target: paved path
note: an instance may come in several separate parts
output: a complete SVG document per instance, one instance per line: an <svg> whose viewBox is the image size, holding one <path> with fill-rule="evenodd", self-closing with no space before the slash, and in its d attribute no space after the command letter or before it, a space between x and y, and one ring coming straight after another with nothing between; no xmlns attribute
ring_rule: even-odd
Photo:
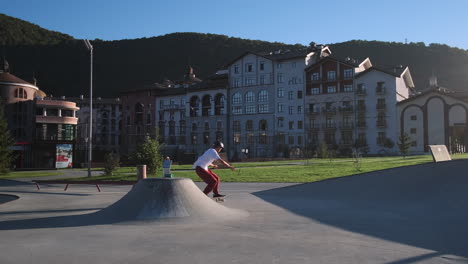
<svg viewBox="0 0 468 264"><path fill-rule="evenodd" d="M420 263L468 263L468 191L468 177L464 175L468 166L468 161L454 161L445 163L421 165L407 168L395 169L309 184L253 183L222 183L221 190L229 195L224 206L245 210L251 214L245 219L213 223L188 223L173 221L149 221L91 224L79 221L84 216L113 204L130 190L131 186L102 186L103 192L99 193L93 185L76 185L65 193L60 185L52 185L37 191L34 186L27 183L14 181L0 181L0 193L18 195L20 199L0 205L0 232L2 239L0 246L0 263L211 263L387 263L391 264Z"/></svg>

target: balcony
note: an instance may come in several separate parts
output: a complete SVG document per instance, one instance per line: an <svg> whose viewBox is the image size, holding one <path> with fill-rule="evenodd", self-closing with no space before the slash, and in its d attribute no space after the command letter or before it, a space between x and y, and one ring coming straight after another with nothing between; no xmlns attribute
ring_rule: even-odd
<svg viewBox="0 0 468 264"><path fill-rule="evenodd" d="M324 113L336 113L336 107L323 107L321 111Z"/></svg>
<svg viewBox="0 0 468 264"><path fill-rule="evenodd" d="M354 123L352 122L341 122L339 126L341 128L339 129L346 130L353 129L354 127Z"/></svg>
<svg viewBox="0 0 468 264"><path fill-rule="evenodd" d="M349 105L351 106L343 106L339 107L339 112L345 113L349 113L353 112L353 106Z"/></svg>
<svg viewBox="0 0 468 264"><path fill-rule="evenodd" d="M310 131L319 131L320 129L319 125L315 124L312 124L309 128Z"/></svg>
<svg viewBox="0 0 468 264"><path fill-rule="evenodd" d="M376 104L376 109L379 110L385 110L386 108L386 104L382 103L378 104Z"/></svg>
<svg viewBox="0 0 468 264"><path fill-rule="evenodd" d="M167 111L171 110L173 111L183 109L185 108L181 105L177 104L170 104L168 105L162 105L160 106L160 110Z"/></svg>
<svg viewBox="0 0 468 264"><path fill-rule="evenodd" d="M323 126L324 129L336 129L336 123L324 123Z"/></svg>
<svg viewBox="0 0 468 264"><path fill-rule="evenodd" d="M367 126L365 121L358 121L357 124L357 128L365 129Z"/></svg>
<svg viewBox="0 0 468 264"><path fill-rule="evenodd" d="M314 116L318 114L320 113L318 112L320 112L318 108L314 108L316 109L312 109L308 111L308 114Z"/></svg>
<svg viewBox="0 0 468 264"><path fill-rule="evenodd" d="M379 95L385 95L386 93L386 88L383 86L380 86L376 87L376 94Z"/></svg>
<svg viewBox="0 0 468 264"><path fill-rule="evenodd" d="M36 115L36 123L41 123L60 124L71 124L76 125L78 122L78 118L76 117L68 117L52 116L48 116Z"/></svg>
<svg viewBox="0 0 468 264"><path fill-rule="evenodd" d="M378 128L386 128L387 126L387 124L385 120L377 120L376 125Z"/></svg>
<svg viewBox="0 0 468 264"><path fill-rule="evenodd" d="M357 88L356 93L358 96L363 96L367 95L366 89L364 88Z"/></svg>
<svg viewBox="0 0 468 264"><path fill-rule="evenodd" d="M357 109L357 112L365 112L366 110L366 106L364 105L358 105L356 109Z"/></svg>

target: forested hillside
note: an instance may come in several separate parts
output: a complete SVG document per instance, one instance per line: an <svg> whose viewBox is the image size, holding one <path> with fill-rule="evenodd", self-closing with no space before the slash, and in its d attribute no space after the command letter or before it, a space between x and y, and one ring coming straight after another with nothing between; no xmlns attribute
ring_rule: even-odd
<svg viewBox="0 0 468 264"><path fill-rule="evenodd" d="M92 40L94 47L94 95L103 97L118 96L120 91L139 88L143 85L161 81L165 78L172 79L181 79L189 64L193 67L196 75L202 79L212 74L234 58L246 51L272 51L280 49L298 50L307 48L301 45L290 45L229 37L222 35L191 33L175 33L167 35L149 38L113 41ZM27 22L0 14L0 42L2 54L10 64L12 73L26 80L30 80L35 76L41 89L50 94L72 96L87 94L89 82L89 54L82 41L61 33L49 31ZM371 41L350 41L331 45L333 56L360 58L370 57L374 65L390 68L395 65L410 66L417 88L421 90L425 88L429 77L433 72L438 76L440 85L453 89L468 90L468 51L437 44L412 43L408 44Z"/></svg>

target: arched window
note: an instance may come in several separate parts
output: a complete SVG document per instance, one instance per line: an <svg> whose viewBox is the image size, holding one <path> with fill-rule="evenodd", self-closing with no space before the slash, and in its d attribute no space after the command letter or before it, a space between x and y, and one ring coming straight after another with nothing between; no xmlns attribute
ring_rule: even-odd
<svg viewBox="0 0 468 264"><path fill-rule="evenodd" d="M196 96L192 96L190 100L190 116L193 117L198 116L199 106L200 102L198 97Z"/></svg>
<svg viewBox="0 0 468 264"><path fill-rule="evenodd" d="M27 99L27 94L25 90L26 89L21 88L17 88L15 91L14 97L23 99Z"/></svg>
<svg viewBox="0 0 468 264"><path fill-rule="evenodd" d="M256 102L255 101L255 94L251 91L250 91L246 93L245 98L245 102L250 103Z"/></svg>
<svg viewBox="0 0 468 264"><path fill-rule="evenodd" d="M258 101L261 102L267 102L268 100L268 92L265 90L263 90L259 92L258 97Z"/></svg>
<svg viewBox="0 0 468 264"><path fill-rule="evenodd" d="M220 115L224 114L224 108L225 96L222 94L217 94L215 97L215 115Z"/></svg>
<svg viewBox="0 0 468 264"><path fill-rule="evenodd" d="M202 116L209 116L211 112L211 96L209 95L205 95L202 100Z"/></svg>
<svg viewBox="0 0 468 264"><path fill-rule="evenodd" d="M232 103L235 104L241 104L242 102L242 95L239 93L235 93L232 98Z"/></svg>

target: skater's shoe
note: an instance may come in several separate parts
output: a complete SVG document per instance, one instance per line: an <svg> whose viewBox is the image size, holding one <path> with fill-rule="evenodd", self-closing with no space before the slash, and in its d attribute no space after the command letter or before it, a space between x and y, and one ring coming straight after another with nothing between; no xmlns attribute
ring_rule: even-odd
<svg viewBox="0 0 468 264"><path fill-rule="evenodd" d="M213 194L213 198L220 198L225 197L225 195L219 194Z"/></svg>

